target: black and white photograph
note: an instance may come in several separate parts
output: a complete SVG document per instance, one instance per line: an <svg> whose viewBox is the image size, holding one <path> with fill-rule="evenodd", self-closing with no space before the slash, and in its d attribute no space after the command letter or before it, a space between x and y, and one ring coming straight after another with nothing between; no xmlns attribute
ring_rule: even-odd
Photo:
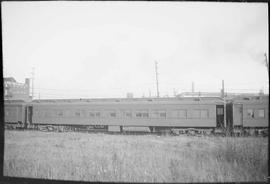
<svg viewBox="0 0 270 184"><path fill-rule="evenodd" d="M102 182L129 183L186 183L267 182L269 178L268 158L269 108L269 37L268 2L222 2L188 1L1 1L2 38L3 106L2 124L4 128L3 173L4 179L36 179L45 181Z"/></svg>

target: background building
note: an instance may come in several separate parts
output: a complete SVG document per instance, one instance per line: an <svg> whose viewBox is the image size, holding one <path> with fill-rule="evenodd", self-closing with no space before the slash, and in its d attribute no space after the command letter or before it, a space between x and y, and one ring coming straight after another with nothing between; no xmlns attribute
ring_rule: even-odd
<svg viewBox="0 0 270 184"><path fill-rule="evenodd" d="M25 83L19 83L12 77L6 77L8 78L4 78L4 99L7 100L18 100L31 101L32 99L32 97L30 95L30 79L28 78L25 79Z"/></svg>
<svg viewBox="0 0 270 184"><path fill-rule="evenodd" d="M222 92L184 92L182 93L181 93L175 96L180 97L222 97ZM236 97L254 96L268 96L263 93L264 92L254 93L235 93L225 92L224 95L225 98L228 99Z"/></svg>

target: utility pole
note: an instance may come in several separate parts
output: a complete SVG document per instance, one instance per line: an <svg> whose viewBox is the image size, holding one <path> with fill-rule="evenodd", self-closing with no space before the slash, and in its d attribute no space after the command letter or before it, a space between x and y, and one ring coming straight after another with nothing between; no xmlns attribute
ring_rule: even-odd
<svg viewBox="0 0 270 184"><path fill-rule="evenodd" d="M224 126L226 129L226 123L227 125L226 120L226 102L225 97L224 93L225 95L224 81L223 79L222 81L222 85L221 96L223 100L224 106L224 114L223 112L224 118Z"/></svg>
<svg viewBox="0 0 270 184"><path fill-rule="evenodd" d="M173 93L175 98L177 94L177 93L175 88L173 88Z"/></svg>
<svg viewBox="0 0 270 184"><path fill-rule="evenodd" d="M155 60L155 68L156 78L157 92L157 98L159 98L159 90L158 77L158 73L157 68L158 70L157 65L158 64Z"/></svg>
<svg viewBox="0 0 270 184"><path fill-rule="evenodd" d="M224 94L224 80L222 80L222 87L221 92L221 96L223 99L225 95Z"/></svg>
<svg viewBox="0 0 270 184"><path fill-rule="evenodd" d="M269 64L266 53L264 53L265 59L265 64L267 68L268 72L269 75Z"/></svg>
<svg viewBox="0 0 270 184"><path fill-rule="evenodd" d="M32 73L31 71L32 77L32 99L34 99L34 72L35 68L33 66L32 69Z"/></svg>

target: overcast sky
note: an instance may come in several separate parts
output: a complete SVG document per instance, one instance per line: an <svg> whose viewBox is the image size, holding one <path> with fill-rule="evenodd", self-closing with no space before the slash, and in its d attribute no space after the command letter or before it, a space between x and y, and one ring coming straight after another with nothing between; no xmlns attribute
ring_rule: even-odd
<svg viewBox="0 0 270 184"><path fill-rule="evenodd" d="M136 97L156 95L155 67L154 62L158 62L160 96L168 95L172 97L174 88L177 93L191 91L192 80L195 84L195 91L205 91L214 92L220 91L223 78L225 82L225 91L230 92L258 92L261 88L268 94L268 74L264 63L264 52L268 52L268 8L266 3L173 2L65 2L2 2L3 68L5 77L13 77L19 82L24 82L26 77L31 77L32 66L35 68L34 83L35 98L79 98L118 97L126 97L126 92L132 92Z"/></svg>

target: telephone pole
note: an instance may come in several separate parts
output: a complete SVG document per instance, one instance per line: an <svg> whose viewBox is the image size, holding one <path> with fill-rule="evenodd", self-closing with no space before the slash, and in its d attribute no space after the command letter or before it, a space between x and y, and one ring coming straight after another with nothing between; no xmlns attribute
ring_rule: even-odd
<svg viewBox="0 0 270 184"><path fill-rule="evenodd" d="M225 94L225 93L224 89L225 91L224 86L224 80L222 80L222 86L221 93L221 97L224 98Z"/></svg>
<svg viewBox="0 0 270 184"><path fill-rule="evenodd" d="M222 80L222 84L221 95L224 105L224 114L223 112L224 118L224 127L226 128L227 127L226 116L226 106L225 91L224 84L224 80Z"/></svg>
<svg viewBox="0 0 270 184"><path fill-rule="evenodd" d="M268 72L269 75L269 64L266 53L264 53L265 60L265 64L267 68Z"/></svg>
<svg viewBox="0 0 270 184"><path fill-rule="evenodd" d="M155 60L155 68L156 78L157 92L157 98L159 98L159 89L158 78L157 65L158 64Z"/></svg>
<svg viewBox="0 0 270 184"><path fill-rule="evenodd" d="M31 71L32 77L32 99L34 99L34 72L35 68L33 66L32 69L32 73Z"/></svg>
<svg viewBox="0 0 270 184"><path fill-rule="evenodd" d="M177 93L175 88L173 88L173 94L175 98L177 94Z"/></svg>

